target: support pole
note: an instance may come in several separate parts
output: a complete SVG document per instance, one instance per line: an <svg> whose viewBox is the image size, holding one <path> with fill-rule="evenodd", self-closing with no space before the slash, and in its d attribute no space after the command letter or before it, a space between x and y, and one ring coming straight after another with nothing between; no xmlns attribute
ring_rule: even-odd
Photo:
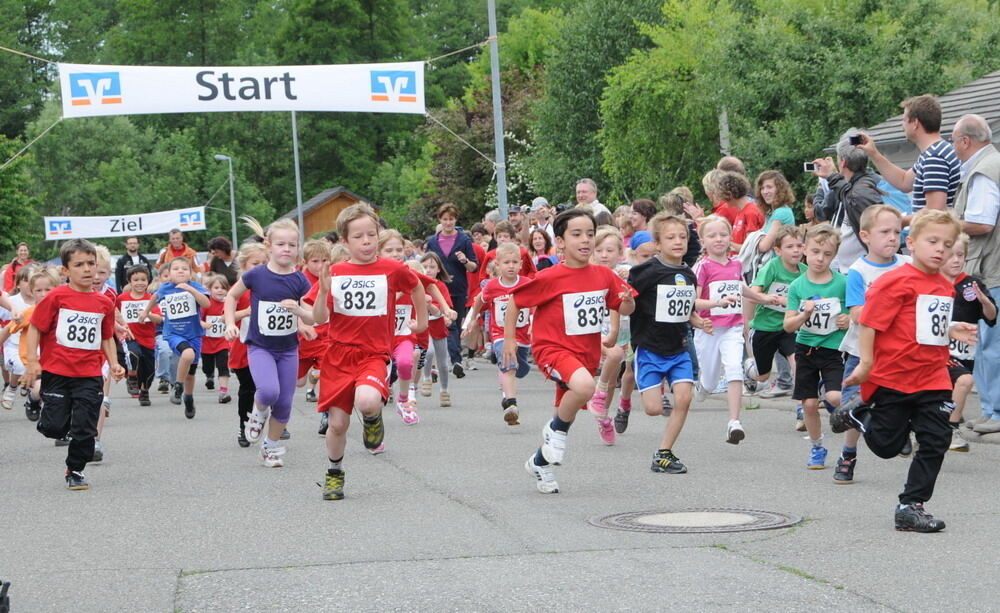
<svg viewBox="0 0 1000 613"><path fill-rule="evenodd" d="M501 101L499 62L495 0L488 0L491 67L492 99L494 127L497 191L499 212L502 219L506 220L508 216L506 173L503 124Z"/></svg>
<svg viewBox="0 0 1000 613"><path fill-rule="evenodd" d="M295 182L297 217L297 221L303 243L306 238L306 231L304 225L302 203L302 193L297 128L296 112L291 110L291 118Z"/></svg>

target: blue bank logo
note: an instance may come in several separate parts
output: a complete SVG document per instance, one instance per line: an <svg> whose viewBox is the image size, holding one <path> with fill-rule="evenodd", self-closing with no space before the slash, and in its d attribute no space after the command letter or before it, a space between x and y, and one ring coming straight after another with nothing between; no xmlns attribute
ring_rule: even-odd
<svg viewBox="0 0 1000 613"><path fill-rule="evenodd" d="M415 71L395 70L371 70L370 74L371 86L371 100L382 102L417 102L417 83Z"/></svg>
<svg viewBox="0 0 1000 613"><path fill-rule="evenodd" d="M195 212L181 213L180 218L179 226L183 228L184 227L190 228L196 226L201 226L203 223L201 212L196 211Z"/></svg>
<svg viewBox="0 0 1000 613"><path fill-rule="evenodd" d="M69 74L71 106L86 106L102 104L122 104L122 92L119 72L103 72L101 73L73 73Z"/></svg>
<svg viewBox="0 0 1000 613"><path fill-rule="evenodd" d="M50 220L48 223L48 236L52 237L56 237L72 234L72 224L70 220Z"/></svg>

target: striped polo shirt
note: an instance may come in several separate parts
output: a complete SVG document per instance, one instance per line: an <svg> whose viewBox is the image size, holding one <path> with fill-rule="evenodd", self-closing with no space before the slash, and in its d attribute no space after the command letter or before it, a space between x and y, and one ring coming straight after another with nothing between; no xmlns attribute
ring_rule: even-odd
<svg viewBox="0 0 1000 613"><path fill-rule="evenodd" d="M922 152L913 167L915 176L912 193L912 209L914 214L926 206L926 193L935 191L947 193L947 207L953 207L961 176L961 163L956 154L952 145L946 141L940 139Z"/></svg>

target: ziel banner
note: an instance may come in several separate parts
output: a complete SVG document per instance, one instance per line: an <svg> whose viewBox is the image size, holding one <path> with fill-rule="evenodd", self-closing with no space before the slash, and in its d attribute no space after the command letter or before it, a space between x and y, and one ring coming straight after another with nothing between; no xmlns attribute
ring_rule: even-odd
<svg viewBox="0 0 1000 613"><path fill-rule="evenodd" d="M116 115L199 112L267 111L383 112L424 114L423 62L400 63L300 66L210 67L165 67L58 64L64 118Z"/></svg>
<svg viewBox="0 0 1000 613"><path fill-rule="evenodd" d="M94 238L156 234L165 234L174 229L185 231L206 230L204 206L167 211L121 216L93 217L44 217L45 231L47 240L62 240L74 238Z"/></svg>

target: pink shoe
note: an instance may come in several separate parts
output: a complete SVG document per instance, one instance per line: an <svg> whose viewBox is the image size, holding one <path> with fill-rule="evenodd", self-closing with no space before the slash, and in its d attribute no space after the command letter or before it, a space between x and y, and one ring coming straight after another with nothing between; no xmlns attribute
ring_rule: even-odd
<svg viewBox="0 0 1000 613"><path fill-rule="evenodd" d="M380 443L377 447L368 450L370 454L375 455L377 455L385 452L385 446L383 442L381 445Z"/></svg>
<svg viewBox="0 0 1000 613"><path fill-rule="evenodd" d="M605 417L597 419L598 430L602 440L607 445L613 445L616 441L616 432L612 423L612 419Z"/></svg>
<svg viewBox="0 0 1000 613"><path fill-rule="evenodd" d="M397 403L397 412L405 425L410 425L419 421L419 418L409 403Z"/></svg>
<svg viewBox="0 0 1000 613"><path fill-rule="evenodd" d="M598 390L593 395L589 404L589 408L592 413L599 418L605 418L607 415L607 392Z"/></svg>

